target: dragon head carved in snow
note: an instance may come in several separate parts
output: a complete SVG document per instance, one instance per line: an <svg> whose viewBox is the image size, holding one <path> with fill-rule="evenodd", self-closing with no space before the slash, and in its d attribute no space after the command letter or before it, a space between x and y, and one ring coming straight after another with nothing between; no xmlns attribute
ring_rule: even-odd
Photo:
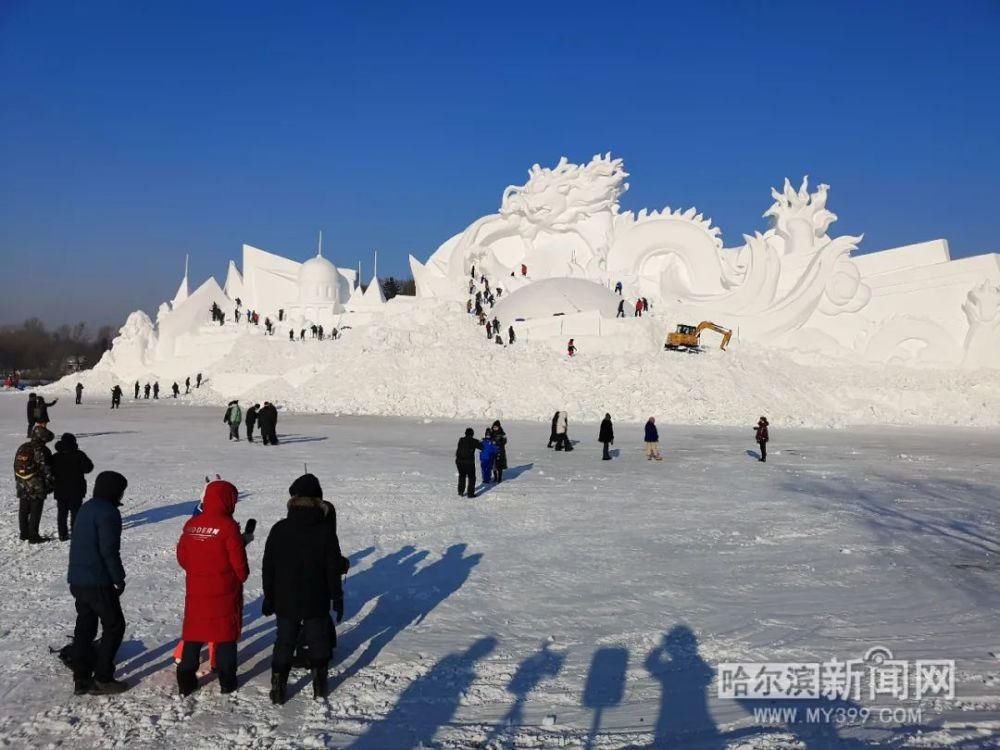
<svg viewBox="0 0 1000 750"><path fill-rule="evenodd" d="M563 156L555 168L543 168L536 164L529 170L529 181L522 186L510 185L504 191L500 211L504 217L521 219L535 230L544 229L561 231L600 212L615 213L619 196L629 188L624 179L629 175L624 171L622 159L612 159L609 153L602 157L596 154L587 165L570 164Z"/></svg>

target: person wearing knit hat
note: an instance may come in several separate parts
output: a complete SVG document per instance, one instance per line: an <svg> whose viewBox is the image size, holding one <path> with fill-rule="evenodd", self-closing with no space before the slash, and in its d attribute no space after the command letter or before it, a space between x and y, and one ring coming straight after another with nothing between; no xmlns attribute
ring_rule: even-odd
<svg viewBox="0 0 1000 750"><path fill-rule="evenodd" d="M95 480L92 498L82 505L77 517L70 543L68 582L76 603L77 618L73 641L74 691L76 695L91 694L103 695L121 693L129 687L126 683L114 679L115 657L124 635L126 624L119 599L125 588L125 572L120 555L122 521L119 509L128 483L124 475L111 471L103 471ZM103 633L95 651L94 644L99 622Z"/></svg>

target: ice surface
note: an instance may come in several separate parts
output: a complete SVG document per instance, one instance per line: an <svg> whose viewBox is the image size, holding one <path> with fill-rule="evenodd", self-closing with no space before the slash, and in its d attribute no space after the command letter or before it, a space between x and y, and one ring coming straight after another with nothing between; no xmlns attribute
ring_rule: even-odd
<svg viewBox="0 0 1000 750"><path fill-rule="evenodd" d="M596 721L596 747L763 747L836 747L838 736L911 746L994 747L1000 713L996 658L1000 592L996 571L1000 434L991 430L926 428L814 430L773 427L768 464L754 461L751 426L675 426L659 418L664 462L648 464L641 456L641 424L618 422L615 461L601 462L594 424L569 424L578 449L567 455L546 450L547 424L508 421L510 479L472 501L455 496L454 444L466 422L281 414L278 448L227 442L220 410L127 400L119 413L98 402L76 407L64 398L52 410L54 432L74 431L100 470L115 468L129 476L122 550L129 578L123 604L129 622L118 674L136 686L119 698L73 698L70 675L47 650L72 632L73 608L65 582L67 547L57 542L31 547L17 542L15 492L9 471L0 478L7 504L0 525L3 595L0 599L0 742L7 747L359 748L584 746ZM294 698L280 710L266 700L273 623L259 614L261 556L267 531L283 512L288 485L305 467L317 474L338 510L342 545L356 562L346 582L347 605L329 704L313 704L303 671L292 675ZM888 646L900 659L956 658L959 676L956 701L924 704L923 727L843 729L832 726L755 726L749 703L716 699L710 671L723 661L808 661L859 658L873 645ZM222 698L210 679L191 700L176 699L171 654L182 623L183 576L174 559L175 542L200 493L203 476L218 472L243 491L236 516L258 518L240 659L241 688L237 699ZM2 453L10 457L23 437L23 395L0 395ZM689 626L696 650L670 655L663 636ZM48 500L42 529L54 532L54 504Z"/></svg>

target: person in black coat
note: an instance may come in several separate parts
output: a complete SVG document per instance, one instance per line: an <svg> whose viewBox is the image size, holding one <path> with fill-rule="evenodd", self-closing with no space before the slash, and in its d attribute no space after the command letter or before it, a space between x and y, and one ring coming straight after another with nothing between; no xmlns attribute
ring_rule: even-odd
<svg viewBox="0 0 1000 750"><path fill-rule="evenodd" d="M327 673L335 637L329 614L332 608L339 622L343 619L344 602L341 578L343 558L336 532L326 518L326 510L318 480L308 473L291 484L287 516L272 527L265 545L263 564L263 598L262 613L266 616L275 615L277 631L273 654L270 698L275 705L284 703L288 677L292 664L295 647L301 632L308 645L312 670L314 698L325 698L327 693Z"/></svg>
<svg viewBox="0 0 1000 750"><path fill-rule="evenodd" d="M128 484L125 477L116 472L106 471L97 476L94 486L93 497L84 504L78 514L70 548L67 580L76 604L77 617L73 640L74 694L111 694L123 692L128 687L126 683L114 679L115 657L124 635L126 624L119 599L125 588L125 574L120 555L122 522L119 507ZM102 633L95 652L94 640L100 622Z"/></svg>
<svg viewBox="0 0 1000 750"><path fill-rule="evenodd" d="M277 445L276 427L278 416L276 407L270 401L265 401L264 406L259 409L256 416L262 439L263 445Z"/></svg>
<svg viewBox="0 0 1000 750"><path fill-rule="evenodd" d="M766 462L767 455L766 446L769 439L769 430L768 432L769 423L765 416L761 416L755 428L755 438L760 450L759 462Z"/></svg>
<svg viewBox="0 0 1000 750"><path fill-rule="evenodd" d="M507 439L506 434L499 420L495 420L491 427L493 437L493 441L497 447L497 453L493 465L493 479L496 484L502 482L502 471L508 468L507 452L506 448L507 444Z"/></svg>
<svg viewBox="0 0 1000 750"><path fill-rule="evenodd" d="M554 413L551 422L551 426L550 435L547 447L552 448L554 443L556 443L558 439L557 434L557 428L559 417L559 413L558 411Z"/></svg>
<svg viewBox="0 0 1000 750"><path fill-rule="evenodd" d="M85 475L93 471L94 465L87 455L79 449L75 435L66 432L55 445L55 454L52 459L51 465L54 481L54 489L53 494L57 503L57 515L58 533L60 541L68 541L87 490L87 484Z"/></svg>
<svg viewBox="0 0 1000 750"><path fill-rule="evenodd" d="M600 425L599 434L599 440L603 445L603 451L602 460L611 460L609 449L609 445L614 443L614 439L613 424L609 413L606 413L605 417Z"/></svg>
<svg viewBox="0 0 1000 750"><path fill-rule="evenodd" d="M457 446L455 460L458 473L458 492L459 496L466 494L466 484L468 484L467 495L470 499L475 497L476 478L475 459L475 450L482 450L482 443L474 437L474 432L473 428L467 428L463 437L459 439Z"/></svg>
<svg viewBox="0 0 1000 750"><path fill-rule="evenodd" d="M30 438L35 422L35 415L37 396L35 393L30 393L27 402L27 437Z"/></svg>
<svg viewBox="0 0 1000 750"><path fill-rule="evenodd" d="M245 417L246 433L247 441L253 443L253 432L258 420L258 413L260 409L260 404L255 404L247 410Z"/></svg>

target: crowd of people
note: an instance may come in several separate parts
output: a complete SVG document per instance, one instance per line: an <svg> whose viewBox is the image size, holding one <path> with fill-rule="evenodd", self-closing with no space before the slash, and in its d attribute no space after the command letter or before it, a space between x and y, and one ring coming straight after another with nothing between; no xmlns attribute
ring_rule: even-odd
<svg viewBox="0 0 1000 750"><path fill-rule="evenodd" d="M475 266L473 265L470 272L469 297L466 307L468 313L475 316L479 325L485 328L487 340L501 346L505 345L504 334L500 321L494 314L491 318L486 309L488 304L490 314L497 301L503 296L503 290L500 286L491 287L489 279L485 274L481 275L477 283ZM508 325L506 332L506 345L513 345L517 339L513 325ZM522 274L526 276L527 270L526 266L522 265Z"/></svg>
<svg viewBox="0 0 1000 750"><path fill-rule="evenodd" d="M258 403L253 404L244 414L238 400L232 400L228 404L222 421L229 426L229 440L240 441L240 425L245 421L245 429L246 439L248 443L254 442L253 434L255 428L259 428L261 440L264 445L278 445L276 430L278 415L277 408L269 401L265 401L263 407Z"/></svg>
<svg viewBox="0 0 1000 750"><path fill-rule="evenodd" d="M120 555L122 521L120 509L129 481L117 471L100 471L87 502L87 478L96 468L73 434L64 433L51 452L47 445L56 438L49 428L49 409L57 404L33 393L28 398L29 440L17 449L14 462L21 539L32 545L49 540L38 531L46 496L55 496L59 540L70 541L67 578L76 611L76 624L68 659L76 695L110 695L123 692L129 685L115 678L116 658L127 626L121 600L126 587L126 570ZM336 640L336 625L344 618L344 577L350 565L340 550L335 506L324 499L319 479L307 472L289 486L286 516L269 530L262 561L263 616L275 616L276 634L272 658L270 698L278 706L286 701L289 674L296 664L310 670L314 698L323 699L328 693L328 670ZM181 531L176 550L177 562L185 573L186 589L180 641L175 652L177 692L184 697L199 689L198 670L206 644L223 694L237 690L237 646L242 632L243 586L251 575L245 547L253 541L256 522L249 518L243 527L234 519L239 493L235 485L217 476L213 482L206 477L201 499ZM455 455L459 496L476 497L476 451L484 484L499 484L508 465L508 438L500 420L495 420L478 440L471 426L458 442ZM259 427L264 444L276 444L277 409L269 401L251 406L244 415L236 399L229 404L224 417L232 439L240 440L239 425L245 421L247 440L252 442L255 427ZM548 447L561 452L573 451L566 410L553 414ZM650 417L643 428L646 460L662 460L655 418ZM597 435L603 447L602 460L610 460L615 437L611 415L606 413ZM762 415L754 429L762 461L766 461L769 421Z"/></svg>

